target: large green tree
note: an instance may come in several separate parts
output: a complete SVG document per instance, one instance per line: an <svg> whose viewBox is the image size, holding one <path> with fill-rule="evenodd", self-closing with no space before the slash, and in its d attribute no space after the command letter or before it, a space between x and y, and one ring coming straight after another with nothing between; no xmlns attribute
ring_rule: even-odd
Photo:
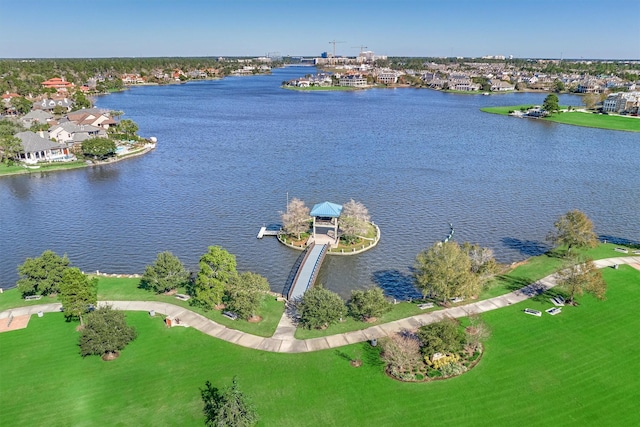
<svg viewBox="0 0 640 427"><path fill-rule="evenodd" d="M205 417L205 425L212 427L247 427L254 426L258 420L258 415L254 405L239 388L237 382L237 378L234 377L230 386L221 392L207 380L204 388L200 389L201 396L204 405L203 410Z"/></svg>
<svg viewBox="0 0 640 427"><path fill-rule="evenodd" d="M391 310L392 305L385 297L381 288L377 287L373 287L365 290L353 290L351 293L351 297L348 303L349 314L356 319L366 321L378 317Z"/></svg>
<svg viewBox="0 0 640 427"><path fill-rule="evenodd" d="M317 285L306 291L298 305L298 311L300 315L300 322L304 327L318 329L325 328L340 321L346 315L347 311L345 303L339 295L325 288L321 285Z"/></svg>
<svg viewBox="0 0 640 427"><path fill-rule="evenodd" d="M117 124L117 129L129 139L135 139L135 135L138 130L138 126L133 120L127 119L123 119Z"/></svg>
<svg viewBox="0 0 640 427"><path fill-rule="evenodd" d="M64 271L58 297L63 306L65 315L69 318L74 317L78 317L81 325L84 325L83 319L83 315L89 311L90 306L94 306L97 302L97 286L98 280L95 278L91 279L75 267L70 267Z"/></svg>
<svg viewBox="0 0 640 427"><path fill-rule="evenodd" d="M258 274L250 272L244 272L231 279L227 284L224 301L227 309L235 313L241 318L246 320L258 313L261 305L270 289L267 279Z"/></svg>
<svg viewBox="0 0 640 427"><path fill-rule="evenodd" d="M591 259L581 259L578 257L572 257L571 261L569 261L570 265L562 270L558 274L558 285L569 293L568 302L573 303L576 296L581 296L584 292L589 293L601 300L605 299L606 287L606 283L601 272L595 265Z"/></svg>
<svg viewBox="0 0 640 427"><path fill-rule="evenodd" d="M66 255L62 257L50 250L45 250L41 256L33 258L27 258L24 263L18 266L18 271L20 278L17 283L17 287L23 296L36 295L46 295L58 292L64 273L69 267L70 262Z"/></svg>
<svg viewBox="0 0 640 427"><path fill-rule="evenodd" d="M10 102L11 104L16 110L19 114L24 115L30 112L32 108L32 102L23 97L13 97Z"/></svg>
<svg viewBox="0 0 640 427"><path fill-rule="evenodd" d="M438 242L430 248L419 253L416 258L415 269L415 278L417 287L422 291L423 295L438 298L444 303L453 297L467 297L479 294L482 283L479 276L472 271L472 264L469 256L454 240L443 243Z"/></svg>
<svg viewBox="0 0 640 427"><path fill-rule="evenodd" d="M200 258L199 265L200 270L197 275L194 286L193 291L194 300L205 308L212 308L222 303L224 292L227 284L237 276L236 263L236 257L219 246L210 246L207 252Z"/></svg>
<svg viewBox="0 0 640 427"><path fill-rule="evenodd" d="M566 254L571 255L571 249L575 247L580 248L595 247L598 243L598 239L593 229L594 227L592 221L588 218L586 214L578 210L571 210L559 218L554 224L555 229L548 236L548 240L557 245L562 246L566 246Z"/></svg>
<svg viewBox="0 0 640 427"><path fill-rule="evenodd" d="M12 164L17 155L24 150L23 149L21 140L17 137L10 135L5 136L0 136L0 160L8 165Z"/></svg>
<svg viewBox="0 0 640 427"><path fill-rule="evenodd" d="M436 353L441 353L446 354L459 352L463 347L466 340L465 334L457 321L453 319L444 319L444 320L426 325L419 328L417 332L418 337L422 343L421 351L426 356L430 358Z"/></svg>
<svg viewBox="0 0 640 427"><path fill-rule="evenodd" d="M178 258L169 251L165 251L158 254L154 263L146 267L145 272L141 278L140 287L146 289L151 290L157 293L163 293L177 288L187 284L189 277L189 272L185 270L184 266Z"/></svg>
<svg viewBox="0 0 640 427"><path fill-rule="evenodd" d="M80 110L86 108L91 108L91 102L82 91L79 90L74 93L73 98L74 104L73 106L73 110Z"/></svg>
<svg viewBox="0 0 640 427"><path fill-rule="evenodd" d="M82 356L93 355L102 355L104 360L115 358L118 351L122 350L129 342L136 338L137 334L133 327L127 325L124 312L114 310L109 306L104 306L90 313L86 317L86 322L85 326L81 331L79 342Z"/></svg>
<svg viewBox="0 0 640 427"><path fill-rule="evenodd" d="M116 146L115 142L107 138L98 137L89 139L82 142L81 147L82 151L85 156L91 156L95 159L104 159L111 156L115 155L116 151Z"/></svg>
<svg viewBox="0 0 640 427"><path fill-rule="evenodd" d="M553 93L547 95L543 103L542 108L546 111L550 113L558 112L560 109L559 104L559 100L557 95Z"/></svg>

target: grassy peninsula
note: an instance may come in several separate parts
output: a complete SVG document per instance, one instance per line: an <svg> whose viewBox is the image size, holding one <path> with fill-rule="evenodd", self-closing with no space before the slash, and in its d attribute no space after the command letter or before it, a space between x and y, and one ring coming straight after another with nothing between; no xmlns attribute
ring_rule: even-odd
<svg viewBox="0 0 640 427"><path fill-rule="evenodd" d="M542 118L543 120L572 125L610 130L640 132L640 117L613 115L595 114L591 112L583 110L574 110L568 111L567 106L561 106L561 112ZM530 105L519 105L515 106L487 107L480 109L484 112L503 115L509 115L509 111L517 111L523 108L528 108L533 107Z"/></svg>
<svg viewBox="0 0 640 427"><path fill-rule="evenodd" d="M522 314L524 308L544 309L550 304L541 297L482 315L493 330L484 355L477 368L453 380L403 384L388 377L378 356L379 348L362 343L325 351L300 354L277 354L246 349L205 335L193 329L165 328L160 317L151 318L144 312L127 312L127 321L136 327L139 336L113 362L104 362L98 357L79 357L76 324L65 322L62 314L47 314L42 318L33 316L28 328L0 335L2 383L0 425L26 425L35 420L48 425L129 425L133 424L202 425L203 417L199 390L207 379L217 388L229 383L234 375L257 408L261 425L295 426L312 425L424 425L427 418L443 426L468 424L493 426L525 423L531 425L635 425L640 423L640 413L619 409L634 407L638 386L633 379L640 368L635 336L640 324L635 308L640 292L640 271L628 266L602 271L610 287L605 302L584 295L578 307L566 307L560 315L536 317ZM364 362L360 368L351 367L349 358L359 358Z"/></svg>

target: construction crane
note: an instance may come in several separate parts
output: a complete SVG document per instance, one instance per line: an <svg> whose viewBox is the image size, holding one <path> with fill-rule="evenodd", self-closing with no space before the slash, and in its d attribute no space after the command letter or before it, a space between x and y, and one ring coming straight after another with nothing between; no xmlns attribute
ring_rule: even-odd
<svg viewBox="0 0 640 427"><path fill-rule="evenodd" d="M360 45L362 46L351 47L354 49L359 48L360 50L360 54L365 50L363 49L368 49L368 47L366 46Z"/></svg>
<svg viewBox="0 0 640 427"><path fill-rule="evenodd" d="M336 53L336 44L339 43L346 43L343 41L339 41L333 40L329 42L329 44L333 44L333 56L335 59Z"/></svg>

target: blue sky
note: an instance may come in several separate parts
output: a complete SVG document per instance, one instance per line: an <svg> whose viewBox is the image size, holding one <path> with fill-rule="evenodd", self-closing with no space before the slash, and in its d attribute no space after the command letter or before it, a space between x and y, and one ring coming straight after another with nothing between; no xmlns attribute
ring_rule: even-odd
<svg viewBox="0 0 640 427"><path fill-rule="evenodd" d="M363 45L377 54L392 56L458 56L511 55L515 57L554 58L640 59L640 0L539 0L529 1L507 0L314 0L140 0L95 2L86 0L0 0L0 58L45 57L200 56L255 56L275 52L285 55L314 55L333 50L332 40L337 40L336 55L355 56Z"/></svg>

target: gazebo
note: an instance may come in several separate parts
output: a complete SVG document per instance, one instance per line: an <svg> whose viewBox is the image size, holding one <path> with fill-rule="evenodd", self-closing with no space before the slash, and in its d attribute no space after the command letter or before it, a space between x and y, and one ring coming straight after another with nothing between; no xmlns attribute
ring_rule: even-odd
<svg viewBox="0 0 640 427"><path fill-rule="evenodd" d="M325 202L314 205L310 213L313 218L313 240L318 242L317 232L317 228L329 228L328 233L321 233L327 236L331 241L332 244L337 244L339 239L338 232L338 219L341 214L343 208L342 205L329 202Z"/></svg>

